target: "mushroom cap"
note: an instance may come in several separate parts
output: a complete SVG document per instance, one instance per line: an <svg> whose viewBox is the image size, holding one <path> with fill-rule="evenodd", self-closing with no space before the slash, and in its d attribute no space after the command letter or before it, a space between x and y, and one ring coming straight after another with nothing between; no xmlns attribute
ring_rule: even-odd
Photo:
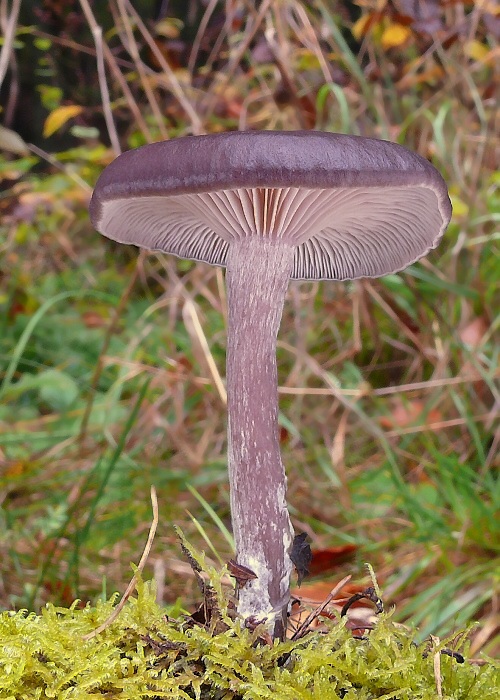
<svg viewBox="0 0 500 700"><path fill-rule="evenodd" d="M250 235L274 239L296 247L291 277L295 279L349 279L378 276L398 271L417 260L438 244L451 217L451 206L445 182L438 172L427 160L397 144L369 138L311 131L280 132L252 131L184 137L148 145L123 153L104 170L96 185L90 205L90 217L96 229L113 240L225 267L229 246Z"/></svg>

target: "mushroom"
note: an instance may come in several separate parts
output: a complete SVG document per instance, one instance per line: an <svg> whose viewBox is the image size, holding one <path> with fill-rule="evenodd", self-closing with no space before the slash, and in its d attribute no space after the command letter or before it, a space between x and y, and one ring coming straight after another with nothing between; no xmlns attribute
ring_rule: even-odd
<svg viewBox="0 0 500 700"><path fill-rule="evenodd" d="M237 563L257 574L239 590L237 611L245 619L264 620L274 638L284 638L290 594L292 527L286 503L286 477L279 446L276 341L289 280L349 280L398 272L438 245L452 214L446 186L438 171L425 159L399 145L374 139L309 131L288 132L234 132L201 136L189 136L149 145L121 154L99 177L90 205L91 220L98 231L116 241L226 267L228 318L227 341L228 454L231 512Z"/></svg>

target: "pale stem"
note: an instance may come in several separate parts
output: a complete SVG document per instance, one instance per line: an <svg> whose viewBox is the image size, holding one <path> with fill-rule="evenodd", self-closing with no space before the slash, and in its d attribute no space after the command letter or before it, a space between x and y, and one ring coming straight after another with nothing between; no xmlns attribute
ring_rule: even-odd
<svg viewBox="0 0 500 700"><path fill-rule="evenodd" d="M275 637L284 638L290 593L290 579L292 568L290 557L293 533L286 502L286 476L281 457L279 441L276 342L293 261L294 248L280 241L263 237L253 237L232 243L228 255L227 270L228 323L227 356L228 431L228 456L231 508L237 563L248 567L257 575L257 579L246 584L239 592L238 613L244 618L267 619L268 628Z"/></svg>

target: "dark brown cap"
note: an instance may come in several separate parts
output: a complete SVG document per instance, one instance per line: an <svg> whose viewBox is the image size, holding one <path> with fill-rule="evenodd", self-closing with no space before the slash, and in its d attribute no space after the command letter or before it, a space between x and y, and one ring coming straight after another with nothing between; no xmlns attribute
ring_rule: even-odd
<svg viewBox="0 0 500 700"><path fill-rule="evenodd" d="M228 247L249 236L276 238L296 247L292 279L351 279L377 276L400 270L424 255L439 242L451 216L451 207L445 182L435 168L425 159L397 144L368 138L310 131L287 132L255 131L185 137L149 145L124 153L105 169L98 181L90 205L91 219L97 230L114 240L218 265L225 265Z"/></svg>

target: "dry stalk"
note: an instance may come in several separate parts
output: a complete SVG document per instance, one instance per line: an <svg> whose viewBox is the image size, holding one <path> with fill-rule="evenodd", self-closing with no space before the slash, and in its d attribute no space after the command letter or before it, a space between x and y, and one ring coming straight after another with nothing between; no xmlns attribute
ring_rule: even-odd
<svg viewBox="0 0 500 700"><path fill-rule="evenodd" d="M124 0L117 0L118 7L122 23L127 37L122 42L132 59L136 68L140 81L149 104L156 121L157 126L163 139L169 139L168 131L165 126L165 120L155 95L153 91L143 62L140 57L139 51L129 16L126 11Z"/></svg>
<svg viewBox="0 0 500 700"><path fill-rule="evenodd" d="M192 133L196 135L203 133L203 126L200 118L185 94L174 72L163 55L141 18L129 0L125 0L126 5L138 29L141 33L153 54L164 72L168 87L176 98L188 117L191 123ZM154 73L159 80L162 76L157 73Z"/></svg>
<svg viewBox="0 0 500 700"><path fill-rule="evenodd" d="M441 651L437 650L433 656L433 661L434 675L436 686L437 698L443 698L442 689L441 664ZM439 643L440 639L432 635L431 634L431 639L434 646L437 647Z"/></svg>
<svg viewBox="0 0 500 700"><path fill-rule="evenodd" d="M184 303L183 312L183 319L190 335L198 344L218 392L223 405L227 405L227 393L223 382L211 352L194 304L188 297Z"/></svg>
<svg viewBox="0 0 500 700"><path fill-rule="evenodd" d="M1 86L7 72L11 55L13 50L14 38L21 4L21 0L13 0L12 8L9 16L7 6L7 0L2 0L0 6L0 24L3 34L3 44L0 53L0 86Z"/></svg>
<svg viewBox="0 0 500 700"><path fill-rule="evenodd" d="M192 77L193 76L194 70L202 39L206 30L210 19L219 1L220 0L210 0L204 13L199 26L194 40L192 46L188 62L188 71Z"/></svg>
<svg viewBox="0 0 500 700"><path fill-rule="evenodd" d="M121 152L121 148L112 112L109 91L107 84L104 61L104 52L102 36L102 28L98 25L91 8L88 0L80 0L80 4L90 28L93 36L96 49L97 71L104 116L108 133L114 153L117 157Z"/></svg>
<svg viewBox="0 0 500 700"><path fill-rule="evenodd" d="M315 619L319 617L324 610L346 584L350 581L351 577L349 574L339 582L330 592L323 602L314 609L307 617L304 621L295 631L290 640L296 640L301 638L307 632L310 625Z"/></svg>
<svg viewBox="0 0 500 700"><path fill-rule="evenodd" d="M257 33L267 14L273 0L264 0L255 18L253 25L246 34L242 42L226 68L225 68L223 76L217 90L213 93L205 106L205 114L208 115L212 114L215 107L218 96L234 77L234 74L238 65L242 59L252 40Z"/></svg>
<svg viewBox="0 0 500 700"><path fill-rule="evenodd" d="M110 626L118 616L135 587L138 579L143 570L146 563L153 543L159 519L158 507L158 503L155 486L151 486L151 498L153 513L153 520L151 524L146 544L142 555L136 570L120 601L111 614L99 627L81 638L85 641L89 640L95 637Z"/></svg>

